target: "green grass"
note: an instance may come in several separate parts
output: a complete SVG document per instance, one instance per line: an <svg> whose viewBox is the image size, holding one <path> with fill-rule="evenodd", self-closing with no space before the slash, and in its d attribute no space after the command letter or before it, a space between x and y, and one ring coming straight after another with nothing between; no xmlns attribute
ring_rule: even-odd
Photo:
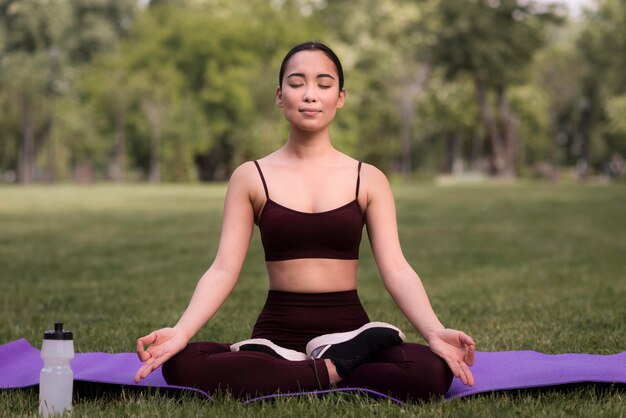
<svg viewBox="0 0 626 418"><path fill-rule="evenodd" d="M581 352L605 354L623 351L626 346L626 278L626 188L622 185L597 186L563 185L488 185L441 187L419 184L395 186L401 237L405 254L422 278L436 310L444 324L471 333L482 351L530 349L548 353ZM224 186L120 186L101 185L88 187L68 186L0 187L0 344L23 337L39 347L43 331L60 319L75 333L75 351L132 352L136 338L157 327L174 324L187 303L198 278L211 263L218 243ZM582 385L539 390L487 394L449 402L436 400L404 407L340 394L323 399L301 398L247 405L226 397L212 402L190 395L175 397L130 390L81 398L75 402L75 415L80 416L394 416L626 416L626 395L623 386ZM257 231L237 288L214 319L195 338L230 342L247 338L266 296L267 280ZM361 255L359 293L372 319L400 324L411 340L420 340L383 289L364 234ZM0 416L37 414L37 389L0 392Z"/></svg>

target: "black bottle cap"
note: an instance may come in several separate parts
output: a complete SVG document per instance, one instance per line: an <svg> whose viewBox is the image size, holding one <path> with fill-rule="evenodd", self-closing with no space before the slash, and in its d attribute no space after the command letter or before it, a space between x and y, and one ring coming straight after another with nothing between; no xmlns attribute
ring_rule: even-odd
<svg viewBox="0 0 626 418"><path fill-rule="evenodd" d="M55 322L55 330L48 330L44 332L44 340L73 340L73 336L72 332L63 329L63 323L59 322Z"/></svg>

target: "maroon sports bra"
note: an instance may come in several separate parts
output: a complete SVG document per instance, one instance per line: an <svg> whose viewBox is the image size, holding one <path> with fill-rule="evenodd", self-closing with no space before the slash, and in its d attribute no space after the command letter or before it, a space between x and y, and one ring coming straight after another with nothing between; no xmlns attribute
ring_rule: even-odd
<svg viewBox="0 0 626 418"><path fill-rule="evenodd" d="M361 162L358 165L356 188L356 195L354 200L340 207L327 211L315 213L302 212L285 207L271 200L265 180L258 161L254 161L261 177L266 195L266 202L258 221L266 261L278 261L295 259L310 258L344 259L349 260L359 259L359 247L362 235L362 228L364 224L364 216L358 202Z"/></svg>

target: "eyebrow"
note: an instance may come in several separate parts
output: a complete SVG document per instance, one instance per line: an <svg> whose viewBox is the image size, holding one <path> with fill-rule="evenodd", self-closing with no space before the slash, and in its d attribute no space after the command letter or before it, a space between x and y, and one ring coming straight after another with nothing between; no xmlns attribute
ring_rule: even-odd
<svg viewBox="0 0 626 418"><path fill-rule="evenodd" d="M316 78L329 78L335 80L335 76L334 78L331 74L324 73L323 73L316 75ZM305 74L301 73L292 73L288 75L287 78L296 77L300 77L305 78Z"/></svg>

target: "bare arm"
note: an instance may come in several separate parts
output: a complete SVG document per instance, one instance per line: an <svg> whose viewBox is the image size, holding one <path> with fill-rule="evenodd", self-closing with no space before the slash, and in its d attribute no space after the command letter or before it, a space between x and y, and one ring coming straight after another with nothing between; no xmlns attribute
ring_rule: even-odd
<svg viewBox="0 0 626 418"><path fill-rule="evenodd" d="M241 168L231 177L225 199L223 224L220 241L215 260L199 281L187 308L175 327L182 329L190 340L206 322L211 319L233 289L239 277L252 236L254 224L254 215L245 175L241 174Z"/></svg>
<svg viewBox="0 0 626 418"><path fill-rule="evenodd" d="M254 212L251 199L249 175L251 173L249 165L244 164L235 171L231 177L225 199L222 229L218 251L212 264L199 280L188 306L175 327L158 330L138 339L137 344L137 354L144 363L135 376L136 382L145 377L186 346L188 342L206 322L210 320L232 291L239 277L251 239L254 225ZM151 346L145 350L146 345Z"/></svg>
<svg viewBox="0 0 626 418"><path fill-rule="evenodd" d="M371 166L366 166L364 189L367 193L366 223L375 260L386 288L405 316L430 345L431 350L446 360L455 375L461 378L464 384L473 384L473 378L467 366L473 364L475 344L471 337L460 331L446 329L435 314L420 278L404 257L399 240L394 199L388 181L382 172Z"/></svg>

